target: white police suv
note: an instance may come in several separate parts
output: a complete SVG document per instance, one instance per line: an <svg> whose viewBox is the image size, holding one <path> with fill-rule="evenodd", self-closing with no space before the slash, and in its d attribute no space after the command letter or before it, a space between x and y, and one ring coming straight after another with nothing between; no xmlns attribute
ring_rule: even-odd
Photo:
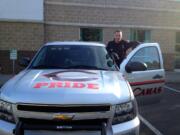
<svg viewBox="0 0 180 135"><path fill-rule="evenodd" d="M138 135L140 122L138 116L138 110L136 101L134 94L141 103L143 101L149 103L160 100L160 96L162 95L162 86L164 82L164 72L161 53L158 44L154 43L141 44L132 51L123 62L120 67L120 69L115 65L106 50L105 45L97 43L77 42L54 42L52 43L48 43L41 48L29 64L29 59L23 58L20 63L23 66L27 66L26 69L7 82L1 89L0 98L0 135Z"/></svg>

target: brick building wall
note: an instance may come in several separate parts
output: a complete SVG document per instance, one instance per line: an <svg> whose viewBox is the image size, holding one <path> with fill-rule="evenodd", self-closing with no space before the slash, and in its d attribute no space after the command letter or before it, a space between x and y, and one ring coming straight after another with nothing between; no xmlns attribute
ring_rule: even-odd
<svg viewBox="0 0 180 135"><path fill-rule="evenodd" d="M46 42L57 41L73 41L71 40L78 41L79 39L79 27L65 26L50 25L46 25L45 28L45 38Z"/></svg>
<svg viewBox="0 0 180 135"><path fill-rule="evenodd" d="M151 42L157 42L160 44L163 54L165 66L166 70L173 70L174 66L175 40L175 33L180 30L180 9L179 11L180 4L179 2L168 0L131 0L112 0L114 1L106 0L73 0L69 1L63 0L45 0L45 23L51 28L46 31L48 34L48 41L55 40L80 40L80 28L84 27L101 28L103 29L103 42L106 43L113 38L113 32L117 29L122 29L124 35L124 39L129 39L131 29L143 29L151 31ZM60 30L56 36L52 31L56 31ZM56 29L52 30L53 26Z"/></svg>
<svg viewBox="0 0 180 135"><path fill-rule="evenodd" d="M0 22L0 60L2 67L2 73L12 73L12 62L9 57L11 57L9 55L10 49L14 48L18 50L18 59L15 66L16 68L16 73L23 69L18 66L18 61L22 56L31 57L33 56L37 49L38 49L43 45L44 41L44 27L42 23L38 23L18 22Z"/></svg>
<svg viewBox="0 0 180 135"><path fill-rule="evenodd" d="M129 40L130 34L131 29L136 29L151 30L151 41L160 43L164 58L166 70L171 70L174 68L175 38L175 33L180 30L180 3L172 0L113 0L48 0L44 0L44 22L40 23L27 21L28 22L16 21L12 22L6 21L0 21L0 62L2 62L4 67L3 69L3 73L10 73L12 69L6 67L11 67L11 63L12 63L9 59L9 50L13 48L19 49L18 50L19 57L24 55L32 57L34 54L41 46L44 42L57 41L80 40L80 28L84 28L88 27L93 28L101 28L103 32L103 43L107 44L106 43L113 38L113 32L117 29L122 29L124 38L125 39ZM21 69L16 64L17 68L17 72Z"/></svg>
<svg viewBox="0 0 180 135"><path fill-rule="evenodd" d="M102 26L121 26L126 27L142 26L146 27L149 26L157 28L158 27L164 28L171 27L179 27L180 25L180 19L176 18L180 16L180 12L171 11L158 11L154 9L150 10L144 9L137 9L118 7L107 6L105 7L101 5L101 6L94 7L87 5L69 5L57 2L58 3L48 2L45 6L45 12L46 10L45 19L48 23L54 23L68 25L78 24L85 25L89 24L92 25L94 24Z"/></svg>
<svg viewBox="0 0 180 135"><path fill-rule="evenodd" d="M153 30L152 33L152 40L153 42L157 42L159 43L163 54L164 60L165 69L168 70L173 70L174 66L175 52L175 35L176 31L174 30Z"/></svg>

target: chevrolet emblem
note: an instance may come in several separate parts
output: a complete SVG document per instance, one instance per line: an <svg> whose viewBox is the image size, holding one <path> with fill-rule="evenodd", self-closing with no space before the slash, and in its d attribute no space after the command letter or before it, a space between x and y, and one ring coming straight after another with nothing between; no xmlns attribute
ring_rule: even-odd
<svg viewBox="0 0 180 135"><path fill-rule="evenodd" d="M68 115L60 114L56 114L54 117L55 121L56 120L69 121L73 119L74 116L72 115Z"/></svg>

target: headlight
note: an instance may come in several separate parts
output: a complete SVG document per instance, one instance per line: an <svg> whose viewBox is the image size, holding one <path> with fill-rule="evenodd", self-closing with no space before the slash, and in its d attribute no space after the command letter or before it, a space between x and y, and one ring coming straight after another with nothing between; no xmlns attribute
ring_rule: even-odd
<svg viewBox="0 0 180 135"><path fill-rule="evenodd" d="M116 106L115 112L112 124L115 125L115 124L119 124L123 122L129 121L133 119L137 116L137 105L136 101L132 101L130 102L129 102L117 105Z"/></svg>
<svg viewBox="0 0 180 135"><path fill-rule="evenodd" d="M4 101L0 100L0 119L3 120L13 123L15 123L15 122L12 112L12 104L9 103Z"/></svg>

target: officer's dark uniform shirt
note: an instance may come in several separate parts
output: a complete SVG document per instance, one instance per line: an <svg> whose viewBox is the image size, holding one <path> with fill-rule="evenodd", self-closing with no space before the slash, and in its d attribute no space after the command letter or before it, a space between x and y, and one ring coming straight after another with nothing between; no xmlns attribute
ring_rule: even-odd
<svg viewBox="0 0 180 135"><path fill-rule="evenodd" d="M129 47L128 46L128 42L124 40L122 40L118 43L117 43L113 40L114 41L110 41L107 46L106 48L109 54L115 53L119 56L117 57L115 57L115 61L118 66L119 66L125 57L126 53L126 51Z"/></svg>

